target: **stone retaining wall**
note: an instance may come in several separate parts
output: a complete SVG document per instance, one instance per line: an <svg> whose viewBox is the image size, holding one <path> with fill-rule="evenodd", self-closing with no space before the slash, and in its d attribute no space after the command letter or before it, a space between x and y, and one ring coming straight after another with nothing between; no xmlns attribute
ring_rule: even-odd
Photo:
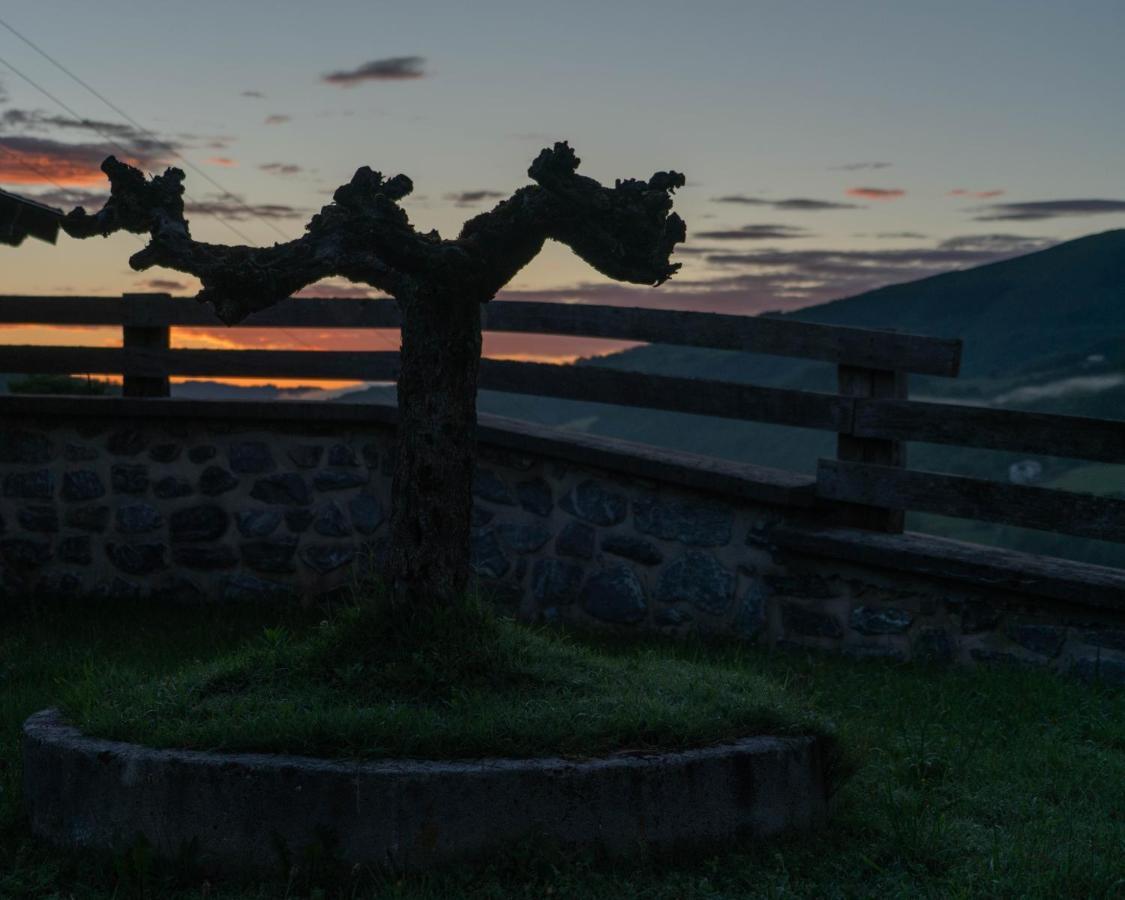
<svg viewBox="0 0 1125 900"><path fill-rule="evenodd" d="M1125 592L1116 603L1114 571L1074 565L1074 592L1045 597L1033 578L947 578L896 569L890 552L875 565L787 549L778 531L823 522L831 512L817 508L798 483L745 467L667 455L614 442L567 438L494 424L483 430L474 490L473 566L484 588L525 619L677 634L698 631L896 659L1007 663L1074 669L1079 675L1125 681ZM0 581L3 595L130 596L175 603L314 599L349 582L356 565L376 561L385 545L393 459L393 410L332 410L322 405L190 404L180 401L85 400L56 406L57 416L0 404ZM1089 599L1082 578L1097 586L1097 603Z"/></svg>

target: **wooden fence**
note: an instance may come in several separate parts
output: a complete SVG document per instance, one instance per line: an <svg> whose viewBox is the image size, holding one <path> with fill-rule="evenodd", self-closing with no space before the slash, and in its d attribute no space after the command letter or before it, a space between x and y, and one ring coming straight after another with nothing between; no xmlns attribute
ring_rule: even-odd
<svg viewBox="0 0 1125 900"><path fill-rule="evenodd" d="M1125 421L1108 420L910 401L907 394L907 374L956 377L960 365L961 341L884 331L827 326L783 319L601 306L498 301L485 308L485 330L603 338L734 350L826 361L838 367L838 391L834 394L629 372L592 365L572 366L483 359L479 386L496 391L625 405L826 430L837 433L837 458L819 461L817 495L833 507L844 525L901 533L905 510L917 510L1125 543L1125 500L907 469L903 442L916 441L1125 464ZM122 375L127 396L168 396L168 376L244 377L394 380L398 369L397 352L169 349L171 326L223 326L206 305L164 294L128 294L121 297L0 297L0 323L121 326L122 348L0 346L0 371L28 373L93 373ZM396 328L400 323L397 305L385 300L292 299L247 318L244 327L315 328Z"/></svg>

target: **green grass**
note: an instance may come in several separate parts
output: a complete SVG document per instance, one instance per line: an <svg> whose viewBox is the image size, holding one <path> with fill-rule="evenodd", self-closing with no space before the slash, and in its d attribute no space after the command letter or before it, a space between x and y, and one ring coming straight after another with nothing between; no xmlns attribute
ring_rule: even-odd
<svg viewBox="0 0 1125 900"><path fill-rule="evenodd" d="M168 677L185 666L234 652L255 634L260 653L278 638L262 638L264 625L293 636L318 623L304 615L237 614L231 609L167 611L102 606L0 617L0 898L97 898L142 896L172 900L265 900L269 898L568 898L669 900L750 897L954 897L1125 897L1125 693L1025 670L943 670L790 652L742 651L731 647L660 646L662 658L781 685L791 697L832 721L859 768L840 790L830 827L812 836L664 864L644 862L610 867L588 858L565 862L533 854L502 861L482 871L456 870L394 879L361 870L328 877L313 859L301 860L298 870L267 884L209 884L178 868L151 864L139 844L109 859L56 853L30 840L19 807L18 728L28 713L63 700L81 704L118 685ZM611 652L627 655L640 651L620 647Z"/></svg>
<svg viewBox="0 0 1125 900"><path fill-rule="evenodd" d="M158 679L138 681L126 676L103 680L98 692L83 690L62 702L64 713L89 734L161 747L292 753L329 757L366 758L392 757L451 758L552 755L585 757L622 751L679 749L761 734L828 734L830 730L774 681L739 668L671 658L650 645L594 649L553 630L535 629L496 616L480 603L403 615L378 602L340 609L311 629L269 628L251 642L219 658Z"/></svg>

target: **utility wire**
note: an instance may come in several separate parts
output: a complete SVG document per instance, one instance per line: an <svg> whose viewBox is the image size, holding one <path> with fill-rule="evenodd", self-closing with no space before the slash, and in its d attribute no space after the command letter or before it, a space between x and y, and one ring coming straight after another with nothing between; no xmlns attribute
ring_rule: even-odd
<svg viewBox="0 0 1125 900"><path fill-rule="evenodd" d="M230 199L245 211L271 229L285 240L291 239L276 224L253 210L211 176L182 155L173 147L160 139L158 135L146 128L118 105L114 103L88 83L0 17L0 25L7 30L127 121L142 134L148 137L221 192L224 199Z"/></svg>

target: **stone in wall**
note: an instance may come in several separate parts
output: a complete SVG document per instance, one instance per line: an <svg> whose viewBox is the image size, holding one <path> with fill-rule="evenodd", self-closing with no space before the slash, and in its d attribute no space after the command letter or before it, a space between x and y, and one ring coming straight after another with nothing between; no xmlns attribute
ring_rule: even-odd
<svg viewBox="0 0 1125 900"><path fill-rule="evenodd" d="M364 535L370 535L376 531L385 519L385 515L382 504L377 496L368 492L362 492L352 497L348 502L348 509L352 524L356 531Z"/></svg>
<svg viewBox="0 0 1125 900"><path fill-rule="evenodd" d="M169 534L173 542L198 542L219 540L226 532L230 522L230 516L221 506L211 503L178 509L169 516Z"/></svg>
<svg viewBox="0 0 1125 900"><path fill-rule="evenodd" d="M275 509L255 508L239 510L235 512L235 521L240 534L245 537L265 537L271 535L280 525L283 515Z"/></svg>
<svg viewBox="0 0 1125 900"><path fill-rule="evenodd" d="M12 428L5 426L0 432L0 463L5 464L28 465L43 464L50 461L52 454L51 441L45 434L20 428Z"/></svg>
<svg viewBox="0 0 1125 900"><path fill-rule="evenodd" d="M239 479L226 469L217 465L212 465L205 468L199 478L199 492L205 495L215 497L236 489L240 483Z"/></svg>
<svg viewBox="0 0 1125 900"><path fill-rule="evenodd" d="M120 456L137 456L145 447L147 442L144 434L136 429L129 428L115 431L110 434L106 443L106 448L110 454Z"/></svg>
<svg viewBox="0 0 1125 900"><path fill-rule="evenodd" d="M791 602L784 602L781 607L783 628L787 635L797 635L805 637L838 639L843 637L843 630L838 619L831 614Z"/></svg>
<svg viewBox="0 0 1125 900"><path fill-rule="evenodd" d="M57 508L52 505L42 505L36 504L21 508L18 513L18 522L21 529L31 532L44 533L54 533L59 531L59 516Z"/></svg>
<svg viewBox="0 0 1125 900"><path fill-rule="evenodd" d="M106 488L100 477L94 470L74 470L63 473L61 494L64 500L70 502L82 502L103 497L106 493Z"/></svg>
<svg viewBox="0 0 1125 900"><path fill-rule="evenodd" d="M578 598L584 574L584 568L576 563L558 559L545 558L536 561L532 570L531 588L532 594L538 605L543 608L570 604Z"/></svg>
<svg viewBox="0 0 1125 900"><path fill-rule="evenodd" d="M713 615L720 615L728 609L732 599L735 581L734 574L715 557L701 551L689 551L668 564L661 575L655 598L663 604L687 603L699 611Z"/></svg>
<svg viewBox="0 0 1125 900"><path fill-rule="evenodd" d="M520 506L524 509L540 517L548 517L554 508L553 493L550 485L544 478L538 477L521 481L516 486L517 495Z"/></svg>
<svg viewBox="0 0 1125 900"><path fill-rule="evenodd" d="M274 471L276 463L270 450L264 441L243 441L232 443L228 449L228 462L230 470L234 473L242 475L251 474L261 474Z"/></svg>
<svg viewBox="0 0 1125 900"><path fill-rule="evenodd" d="M555 550L558 555L584 559L591 559L594 553L596 538L596 534L594 528L582 522L576 521L571 521L560 531L555 543Z"/></svg>
<svg viewBox="0 0 1125 900"><path fill-rule="evenodd" d="M5 475L3 483L3 495L8 498L29 499L50 499L54 492L54 477L49 469L38 469L33 471L16 472Z"/></svg>
<svg viewBox="0 0 1125 900"><path fill-rule="evenodd" d="M517 553L525 554L534 552L545 546L552 536L551 530L536 522L506 522L495 526L494 530L505 547Z"/></svg>
<svg viewBox="0 0 1125 900"><path fill-rule="evenodd" d="M651 541L625 534L613 534L602 537L601 548L604 552L628 559L649 566L656 565L664 561L664 556L660 549Z"/></svg>
<svg viewBox="0 0 1125 900"><path fill-rule="evenodd" d="M306 506L311 504L312 500L308 485L303 477L295 473L279 473L260 478L255 481L250 496L265 503L284 505Z"/></svg>
<svg viewBox="0 0 1125 900"><path fill-rule="evenodd" d="M470 564L475 574L482 577L497 579L503 577L509 570L512 565L504 553L499 539L494 530L490 529L472 534L470 546Z"/></svg>
<svg viewBox="0 0 1125 900"><path fill-rule="evenodd" d="M472 493L479 498L495 504L511 506L516 504L510 490L502 478L490 469L482 468L478 466L474 471L472 483Z"/></svg>
<svg viewBox="0 0 1125 900"><path fill-rule="evenodd" d="M886 608L878 608L866 606L858 606L852 610L849 622L851 628L858 633L871 636L901 634L908 630L915 617L908 610L890 607Z"/></svg>
<svg viewBox="0 0 1125 900"><path fill-rule="evenodd" d="M94 532L104 532L108 526L110 515L110 507L103 505L88 505L67 509L65 516L65 523L68 527L72 527Z"/></svg>
<svg viewBox="0 0 1125 900"><path fill-rule="evenodd" d="M564 496L559 505L563 510L594 525L611 526L624 521L627 513L627 501L624 495L607 489L597 481L588 479L579 483Z"/></svg>
<svg viewBox="0 0 1125 900"><path fill-rule="evenodd" d="M1058 656L1066 639L1066 631L1063 627L1041 624L1018 624L1008 627L1008 636L1017 644L1034 653L1051 658Z"/></svg>
<svg viewBox="0 0 1125 900"><path fill-rule="evenodd" d="M126 573L136 575L147 575L164 568L166 564L165 559L166 546L161 542L139 543L126 543L108 542L106 546L106 555L115 567Z"/></svg>
<svg viewBox="0 0 1125 900"><path fill-rule="evenodd" d="M581 590L581 606L587 614L602 622L618 625L633 625L643 620L648 613L644 590L632 568L624 564L616 564L588 576Z"/></svg>
<svg viewBox="0 0 1125 900"><path fill-rule="evenodd" d="M734 516L731 507L713 503L651 496L634 501L634 523L638 532L667 540L672 540L692 546L703 547L722 547L730 542Z"/></svg>

